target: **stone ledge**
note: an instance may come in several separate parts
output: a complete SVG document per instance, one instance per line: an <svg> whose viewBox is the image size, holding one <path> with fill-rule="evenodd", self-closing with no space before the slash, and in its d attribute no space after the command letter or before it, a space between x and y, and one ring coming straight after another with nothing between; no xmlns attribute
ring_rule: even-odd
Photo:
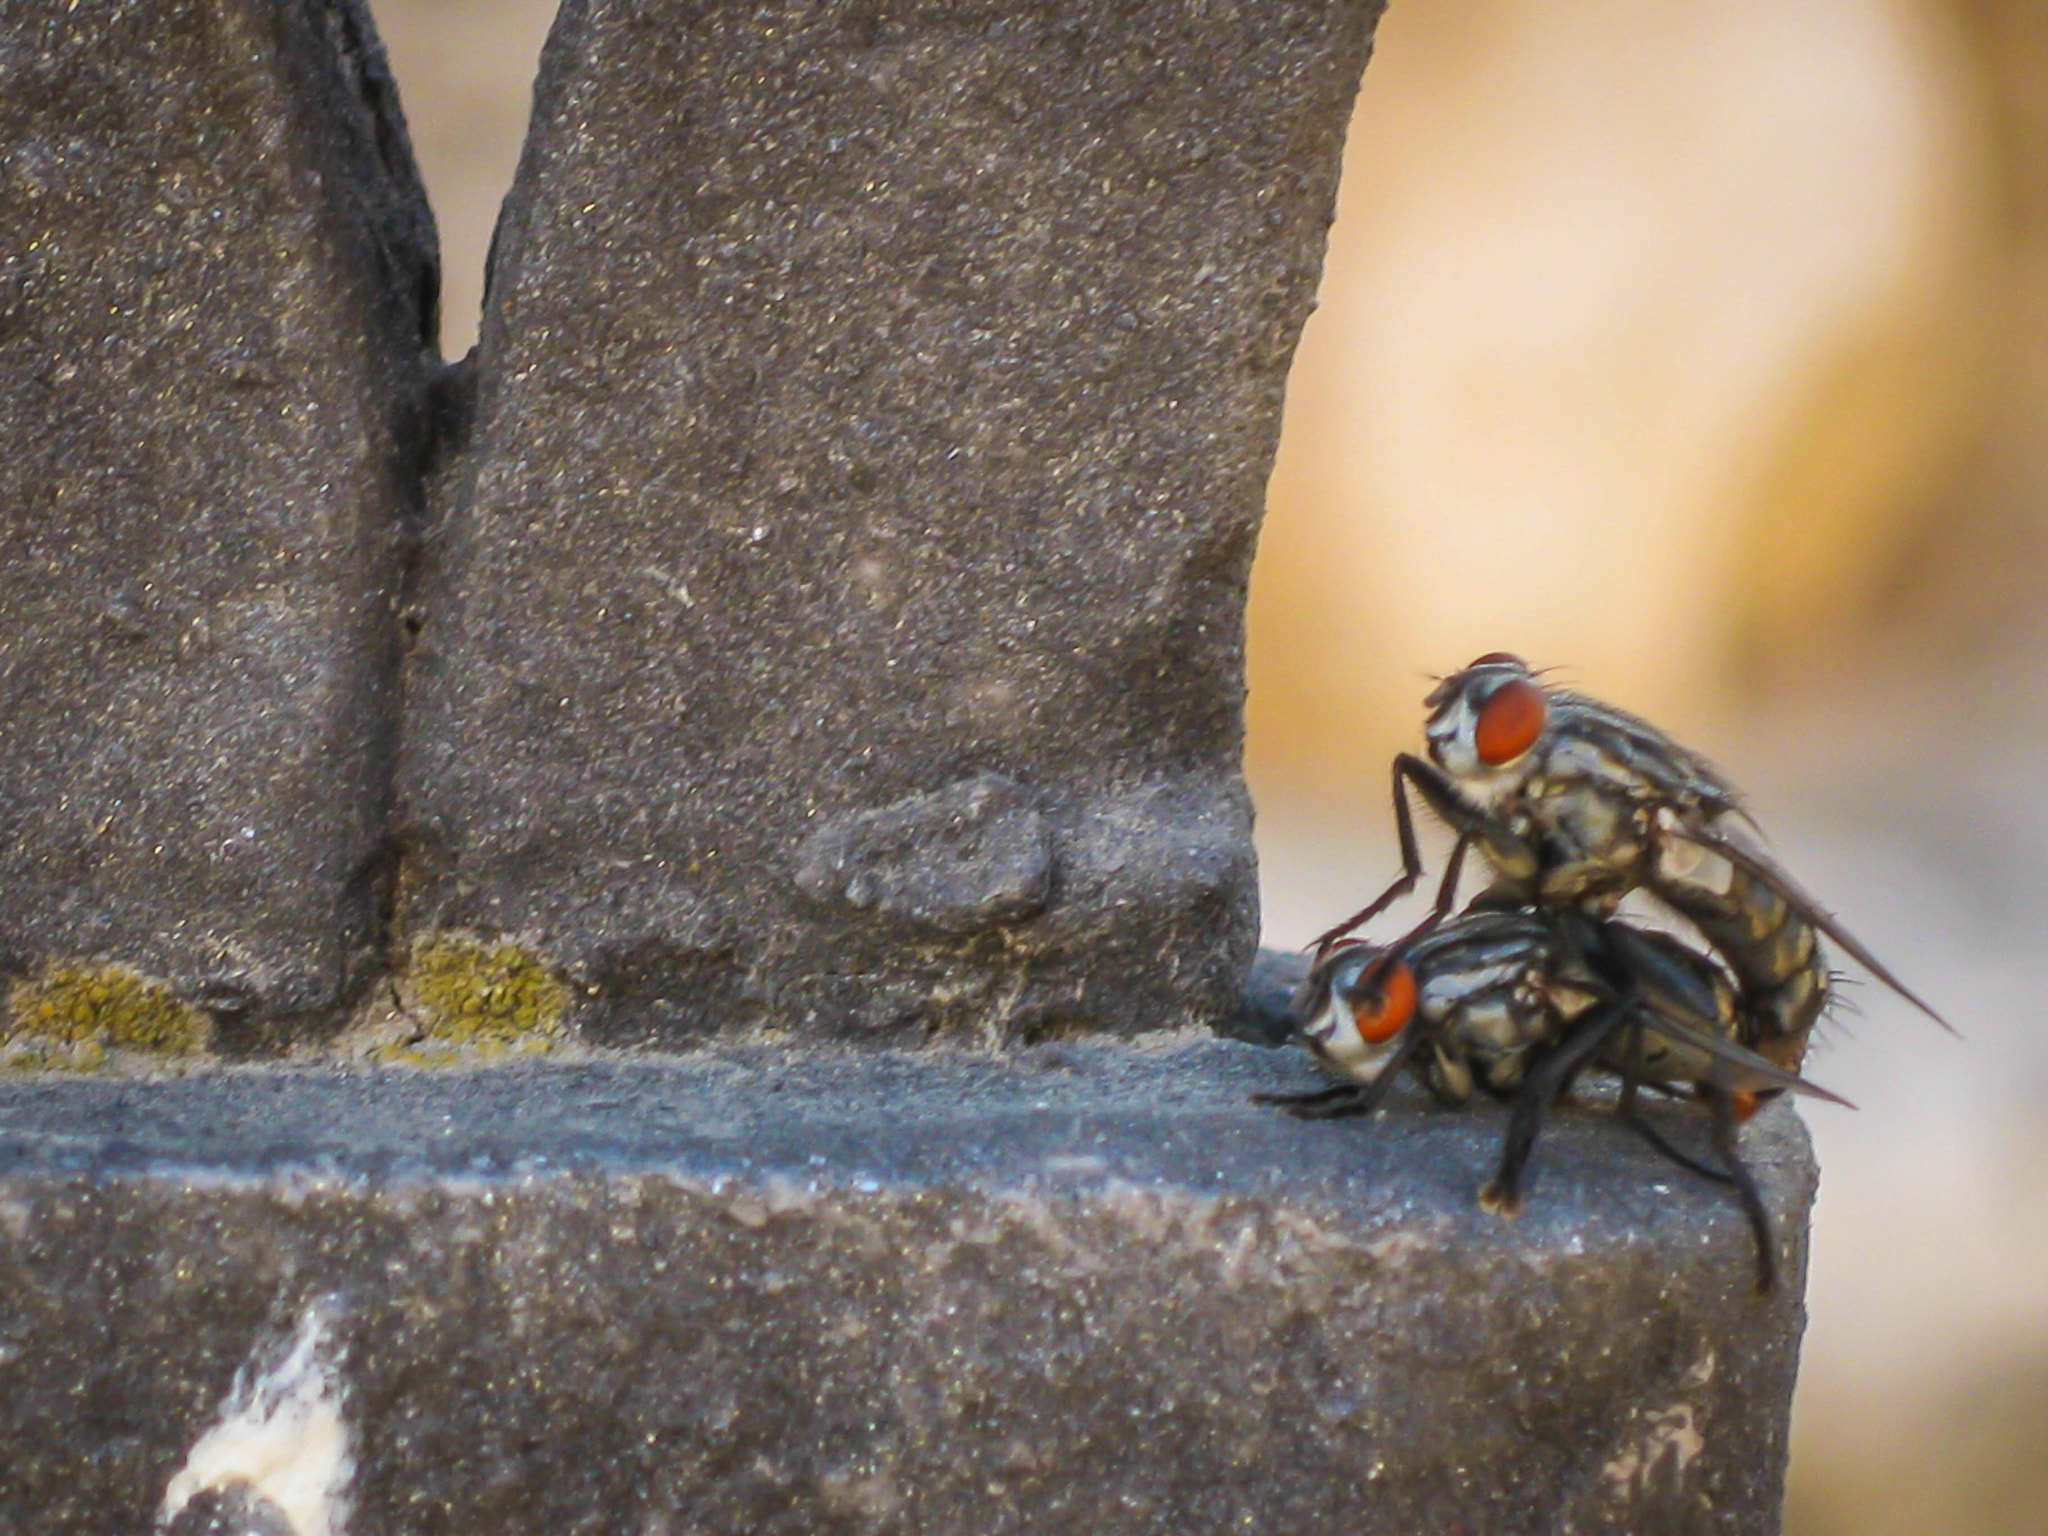
<svg viewBox="0 0 2048 1536"><path fill-rule="evenodd" d="M241 1530L384 1532L1238 1531L1771 1531L1777 1528L1814 1166L1797 1117L1774 1107L1746 1139L1787 1249L1784 1294L1754 1298L1745 1223L1725 1194L1673 1169L1599 1113L1561 1111L1539 1152L1529 1214L1508 1224L1473 1206L1503 1128L1499 1110L1447 1112L1404 1098L1373 1124L1301 1125L1245 1096L1314 1081L1303 1060L1241 1044L1176 1035L1129 1046L1061 1043L1007 1057L738 1048L682 1058L509 1066L450 1074L249 1069L157 1082L55 1079L0 1088L0 1530L147 1530L174 1484L186 1498L174 1531ZM287 1446L300 1483L231 1486L256 1443Z"/></svg>

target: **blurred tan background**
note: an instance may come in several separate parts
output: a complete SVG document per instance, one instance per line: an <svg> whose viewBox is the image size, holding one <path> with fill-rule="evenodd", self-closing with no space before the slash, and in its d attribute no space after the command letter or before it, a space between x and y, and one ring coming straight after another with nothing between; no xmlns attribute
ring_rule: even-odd
<svg viewBox="0 0 2048 1536"><path fill-rule="evenodd" d="M1323 296L1297 360L1252 604L1250 772L1258 799L1269 942L1299 944L1391 875L1385 763L1417 739L1424 679L1492 649L1515 650L1672 727L1746 784L1788 863L1964 1030L1959 1045L1868 984L1816 1052L1810 1072L1863 1107L1808 1114L1823 1161L1788 1528L1796 1536L2048 1532L2048 848L2048 87L2048 0L1395 0L1359 105ZM443 234L448 355L473 342L489 226L513 169L549 0L375 0Z"/></svg>

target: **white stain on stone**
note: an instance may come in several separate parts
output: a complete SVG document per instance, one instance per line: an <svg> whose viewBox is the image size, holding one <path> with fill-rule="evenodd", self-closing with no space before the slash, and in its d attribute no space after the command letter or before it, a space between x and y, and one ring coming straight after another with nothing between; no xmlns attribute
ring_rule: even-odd
<svg viewBox="0 0 2048 1536"><path fill-rule="evenodd" d="M318 1301L307 1307L285 1353L265 1370L259 1363L274 1352L260 1348L238 1372L218 1422L199 1439L167 1489L158 1517L166 1525L200 1493L243 1485L270 1503L289 1523L294 1536L345 1536L354 1468L352 1439L343 1414L346 1394L329 1341L327 1307Z"/></svg>
<svg viewBox="0 0 2048 1536"><path fill-rule="evenodd" d="M1416 1255L1428 1253L1436 1245L1429 1237L1418 1231L1407 1229L1399 1229L1365 1244L1365 1252L1376 1262L1394 1270L1403 1269Z"/></svg>
<svg viewBox="0 0 2048 1536"><path fill-rule="evenodd" d="M1682 1480L1689 1467L1705 1449L1705 1439L1696 1426L1694 1410L1689 1404L1681 1403L1645 1414L1645 1430L1639 1441L1602 1468L1614 1497L1623 1499L1648 1493L1661 1467L1670 1466L1674 1480Z"/></svg>

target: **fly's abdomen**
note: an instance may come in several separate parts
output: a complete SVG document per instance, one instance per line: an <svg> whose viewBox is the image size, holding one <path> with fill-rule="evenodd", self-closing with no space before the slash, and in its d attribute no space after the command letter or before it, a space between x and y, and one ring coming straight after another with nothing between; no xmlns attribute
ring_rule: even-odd
<svg viewBox="0 0 2048 1536"><path fill-rule="evenodd" d="M1603 1064L1638 1081L1674 1087L1713 1081L1716 1072L1714 1057L1699 1044L1659 1025L1661 1019L1674 1018L1737 1046L1744 1043L1746 1008L1724 969L1667 934L1632 929L1634 942L1656 957L1657 965L1635 964L1636 978L1644 990L1633 1020L1639 1027L1622 1031L1601 1055Z"/></svg>
<svg viewBox="0 0 2048 1536"><path fill-rule="evenodd" d="M1759 877L1667 825L1652 865L1650 887L1660 899L1694 924L1727 964L1740 986L1751 1037L1742 1041L1776 1065L1795 1071L1803 1059L1809 1034L1828 1000L1830 973L1814 926ZM1738 818L1723 815L1712 824L1712 830L1761 856Z"/></svg>

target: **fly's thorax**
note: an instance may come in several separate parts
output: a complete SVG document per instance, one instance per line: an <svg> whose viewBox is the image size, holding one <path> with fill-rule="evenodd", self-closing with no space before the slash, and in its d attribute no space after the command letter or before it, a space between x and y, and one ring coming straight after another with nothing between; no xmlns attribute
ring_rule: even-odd
<svg viewBox="0 0 2048 1536"><path fill-rule="evenodd" d="M1523 986L1531 967L1528 959L1519 955L1479 954L1454 956L1459 963L1434 965L1422 971L1418 978L1418 1011L1432 1026L1451 1027L1459 1016L1498 998L1511 996Z"/></svg>
<svg viewBox="0 0 2048 1536"><path fill-rule="evenodd" d="M1531 822L1521 808L1522 800L1518 795L1493 810L1477 834L1477 848L1496 875L1496 886L1520 905L1539 900L1543 868L1540 843L1531 835Z"/></svg>
<svg viewBox="0 0 2048 1536"><path fill-rule="evenodd" d="M1576 1022L1603 999L1604 994L1592 978L1572 972L1551 973L1541 979L1541 1006L1555 1022L1555 1027L1561 1030Z"/></svg>
<svg viewBox="0 0 2048 1536"><path fill-rule="evenodd" d="M1513 1050L1498 1052L1480 1059L1477 1065L1485 1087L1493 1094L1504 1097L1520 1089L1533 1048L1526 1045Z"/></svg>
<svg viewBox="0 0 2048 1536"><path fill-rule="evenodd" d="M1552 740L1578 744L1590 752L1581 770L1606 779L1645 802L1686 807L1734 807L1738 797L1713 766L1644 720L1601 701L1564 690L1550 692Z"/></svg>
<svg viewBox="0 0 2048 1536"><path fill-rule="evenodd" d="M1445 1020L1439 1035L1447 1048L1475 1059L1519 1050L1550 1033L1540 994L1527 987L1499 988L1470 998Z"/></svg>
<svg viewBox="0 0 2048 1536"><path fill-rule="evenodd" d="M1507 808L1541 852L1540 896L1546 903L1565 906L1603 897L1617 898L1644 882L1651 841L1652 814L1645 786L1595 740L1559 731L1522 787L1519 803Z"/></svg>
<svg viewBox="0 0 2048 1536"><path fill-rule="evenodd" d="M1558 1035L1558 1017L1551 1003L1551 987L1559 962L1555 928L1544 919L1527 912L1470 912L1439 929L1426 953L1420 946L1412 956L1418 972L1418 1013L1431 1034L1431 1051L1423 1070L1434 1092L1450 1102L1463 1102L1478 1086L1499 1094L1518 1087L1531 1052Z"/></svg>
<svg viewBox="0 0 2048 1536"><path fill-rule="evenodd" d="M1493 1093L1508 1093L1520 1084L1530 1053L1558 1036L1557 1020L1547 1007L1543 989L1527 982L1512 989L1501 989L1471 1000L1451 1020L1438 1037L1438 1053L1461 1064L1467 1076Z"/></svg>
<svg viewBox="0 0 2048 1536"><path fill-rule="evenodd" d="M1477 911L1450 920L1413 948L1409 958L1417 980L1417 1013L1443 1040L1511 1043L1527 1026L1516 1017L1543 1008L1540 986L1555 964L1556 934L1545 920L1525 912Z"/></svg>

